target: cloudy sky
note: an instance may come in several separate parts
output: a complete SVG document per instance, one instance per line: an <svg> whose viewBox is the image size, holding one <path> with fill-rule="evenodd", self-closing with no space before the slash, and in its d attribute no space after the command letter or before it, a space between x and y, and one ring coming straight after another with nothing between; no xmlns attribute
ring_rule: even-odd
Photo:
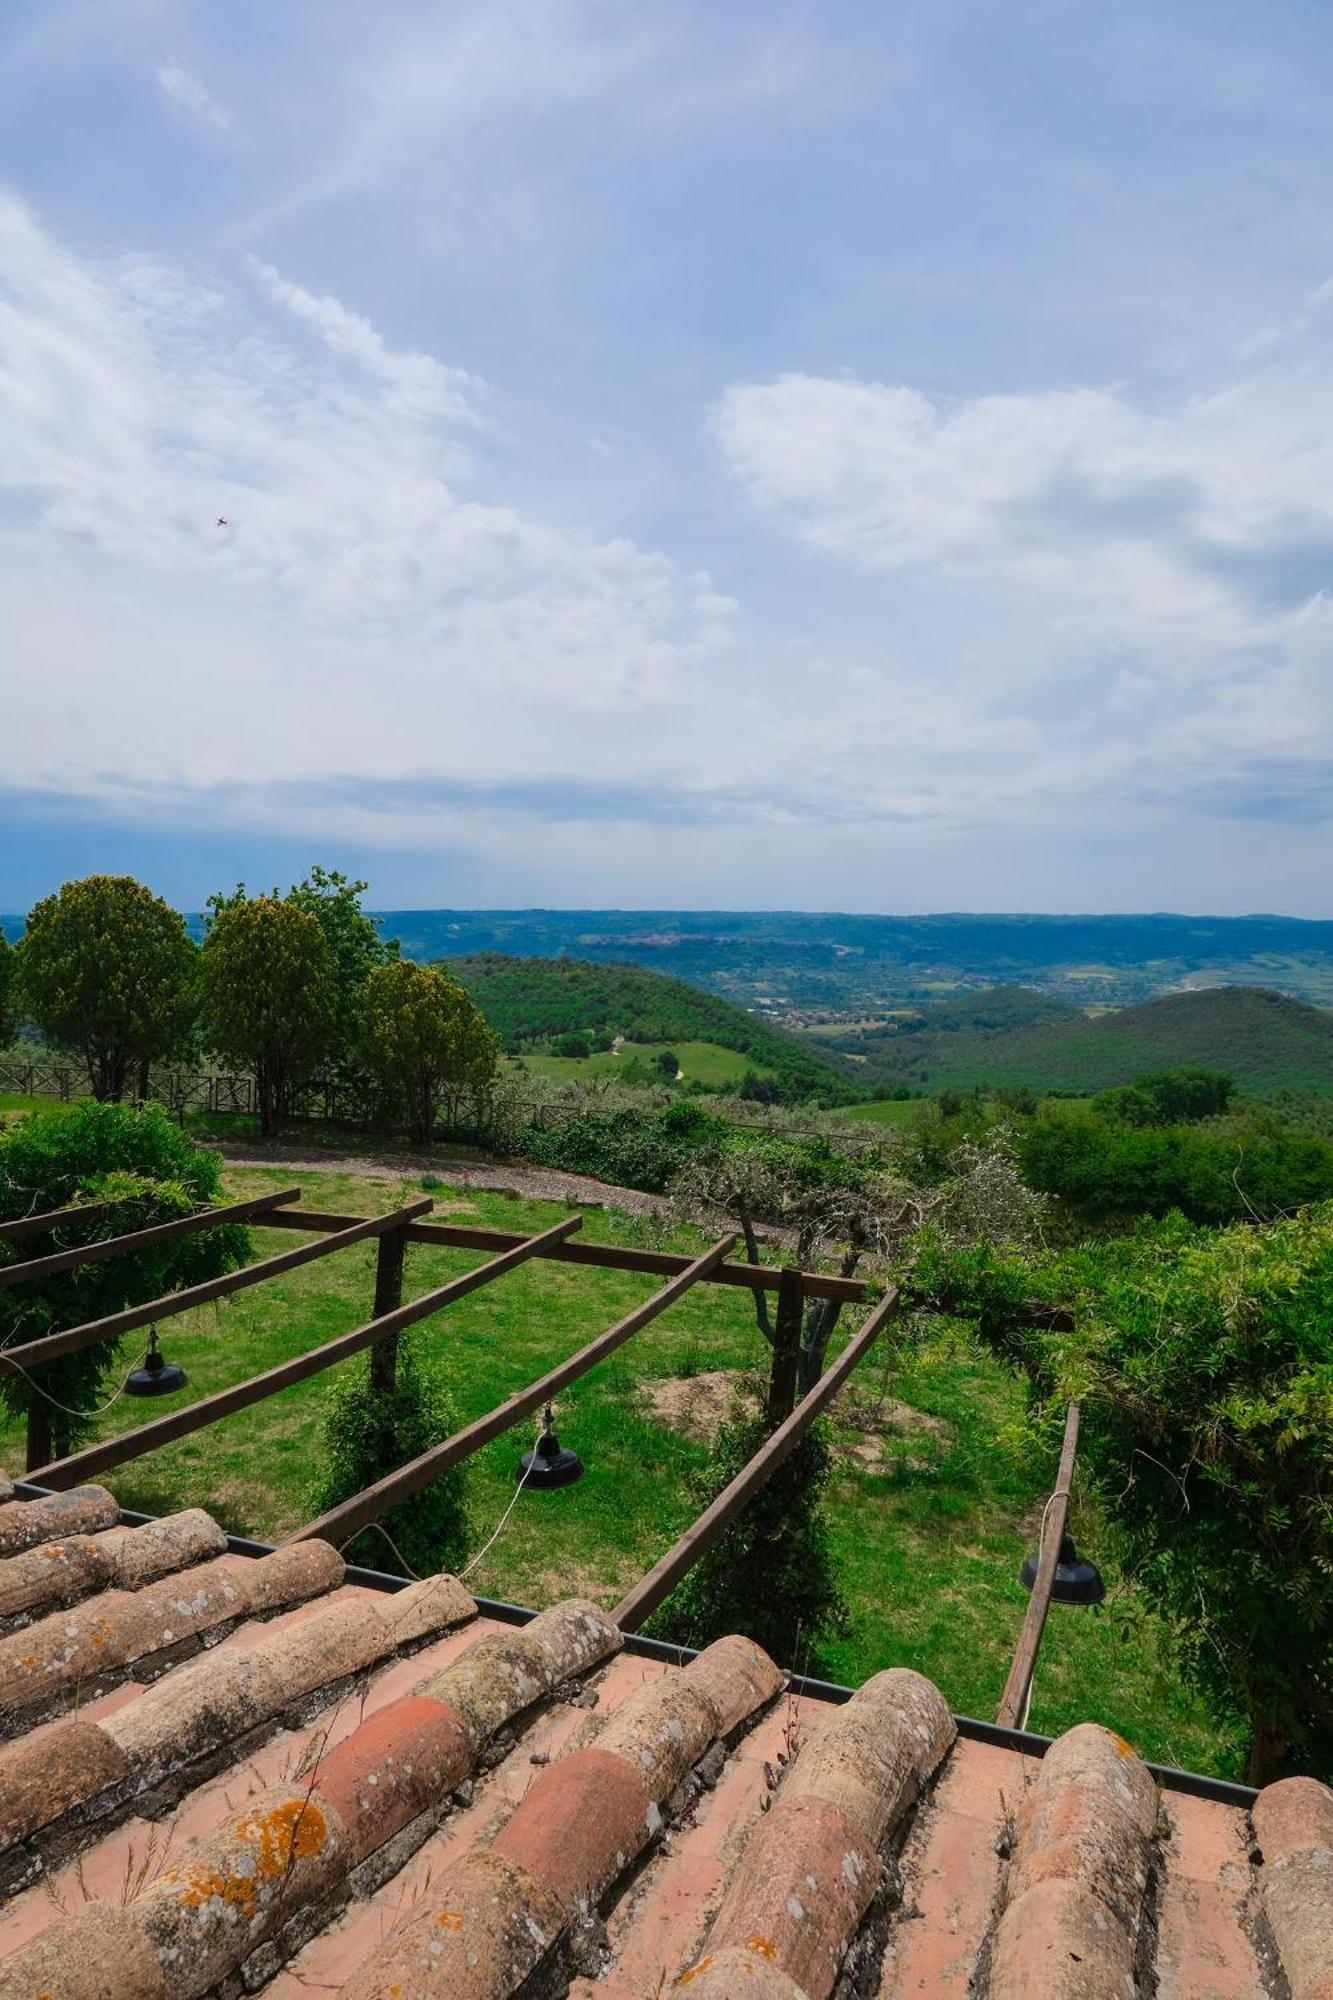
<svg viewBox="0 0 1333 2000"><path fill-rule="evenodd" d="M241 876L261 887L319 859L369 876L375 903L1333 912L1333 23L1324 0L727 0L210 0L47 0L0 10L0 907L18 909L69 873L128 868L186 905Z"/></svg>

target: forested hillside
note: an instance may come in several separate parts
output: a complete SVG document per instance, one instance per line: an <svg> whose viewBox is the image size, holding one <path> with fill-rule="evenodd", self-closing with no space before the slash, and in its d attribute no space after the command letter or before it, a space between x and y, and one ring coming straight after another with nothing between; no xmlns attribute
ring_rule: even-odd
<svg viewBox="0 0 1333 2000"><path fill-rule="evenodd" d="M742 1054L779 1083L785 1096L849 1098L858 1088L818 1050L717 996L632 965L604 965L571 958L514 958L487 953L447 961L448 970L466 986L508 1051L514 1054L573 1033L606 1038L621 1036L635 1043L710 1043Z"/></svg>
<svg viewBox="0 0 1333 2000"><path fill-rule="evenodd" d="M1248 1091L1333 1092L1333 1014L1260 988L1229 987L1171 996L1089 1018L1068 1006L1026 992L1013 999L1009 1023L998 995L977 994L924 1009L892 1027L827 1041L856 1062L867 1084L880 1089L1016 1084L1047 1091L1092 1092L1125 1082L1144 1072L1191 1064L1223 1069Z"/></svg>

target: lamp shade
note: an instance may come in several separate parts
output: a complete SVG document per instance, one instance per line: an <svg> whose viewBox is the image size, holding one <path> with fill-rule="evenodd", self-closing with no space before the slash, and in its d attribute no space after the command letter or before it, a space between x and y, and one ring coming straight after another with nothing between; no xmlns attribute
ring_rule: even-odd
<svg viewBox="0 0 1333 2000"><path fill-rule="evenodd" d="M129 1375L124 1385L126 1394L137 1397L154 1397L176 1392L187 1385L187 1375L179 1365L169 1362L158 1347L156 1329L150 1329L148 1349L142 1361Z"/></svg>
<svg viewBox="0 0 1333 2000"><path fill-rule="evenodd" d="M1062 1539L1051 1592L1052 1601L1076 1604L1093 1604L1101 1602L1105 1595L1104 1582L1095 1564L1078 1554L1072 1537L1066 1534ZM1020 1581L1030 1593L1034 1586L1040 1553L1027 1557L1020 1570Z"/></svg>
<svg viewBox="0 0 1333 2000"><path fill-rule="evenodd" d="M533 1449L523 1454L518 1463L515 1478L530 1488L554 1488L571 1484L581 1477L584 1469L583 1464L577 1453L561 1445L553 1427L553 1411L548 1403L544 1415L543 1428Z"/></svg>

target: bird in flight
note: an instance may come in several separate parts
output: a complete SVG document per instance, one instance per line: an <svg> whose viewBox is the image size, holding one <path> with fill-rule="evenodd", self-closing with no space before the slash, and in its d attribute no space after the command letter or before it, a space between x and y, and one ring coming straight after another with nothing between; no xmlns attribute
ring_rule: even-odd
<svg viewBox="0 0 1333 2000"><path fill-rule="evenodd" d="M220 528L229 526L229 522L226 517L219 516L217 519L217 526Z"/></svg>

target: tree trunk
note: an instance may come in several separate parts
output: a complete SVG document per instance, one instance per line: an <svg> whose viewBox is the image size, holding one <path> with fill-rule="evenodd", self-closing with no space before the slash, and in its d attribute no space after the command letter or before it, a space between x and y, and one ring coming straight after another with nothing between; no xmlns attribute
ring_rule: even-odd
<svg viewBox="0 0 1333 2000"><path fill-rule="evenodd" d="M817 1383L823 1372L828 1344L841 1316L842 1302L834 1300L817 1300L812 1305L807 1316L801 1348L800 1391L803 1396ZM849 1278L854 1275L861 1259L861 1247L853 1245L842 1256L839 1268L841 1277Z"/></svg>
<svg viewBox="0 0 1333 2000"><path fill-rule="evenodd" d="M1282 1776L1291 1747L1290 1734L1257 1708L1252 1714L1252 1732L1247 1756L1246 1783L1260 1789Z"/></svg>
<svg viewBox="0 0 1333 2000"><path fill-rule="evenodd" d="M27 1409L26 1454L26 1471L31 1472L52 1462L51 1410L44 1399L37 1396Z"/></svg>
<svg viewBox="0 0 1333 2000"><path fill-rule="evenodd" d="M139 1061L137 1091L138 1101L142 1104L148 1101L150 1094L150 1063L149 1058L145 1056Z"/></svg>

